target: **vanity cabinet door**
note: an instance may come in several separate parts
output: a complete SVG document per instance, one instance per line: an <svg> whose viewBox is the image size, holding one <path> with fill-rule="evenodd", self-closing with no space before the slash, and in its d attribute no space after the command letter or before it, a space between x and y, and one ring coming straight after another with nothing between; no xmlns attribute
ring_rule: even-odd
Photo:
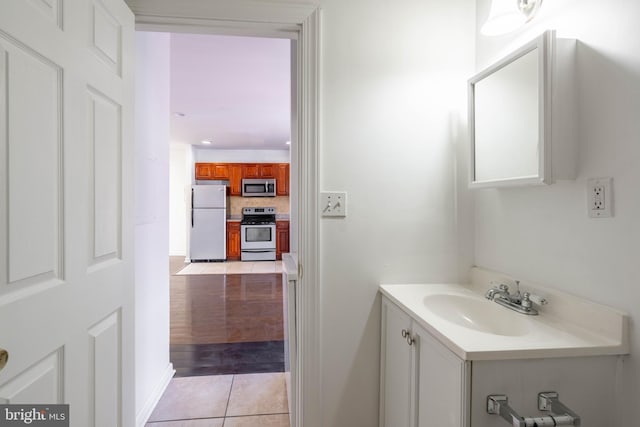
<svg viewBox="0 0 640 427"><path fill-rule="evenodd" d="M393 303L383 297L382 303L381 371L380 410L380 427L411 427L411 399L413 394L411 390L412 377L411 373L412 349L402 332L403 330L410 331L411 319Z"/></svg>
<svg viewBox="0 0 640 427"><path fill-rule="evenodd" d="M417 427L466 427L470 426L468 413L469 391L470 367L469 362L465 362L452 353L428 333L425 329L414 323L413 327L414 347L416 365L417 395Z"/></svg>

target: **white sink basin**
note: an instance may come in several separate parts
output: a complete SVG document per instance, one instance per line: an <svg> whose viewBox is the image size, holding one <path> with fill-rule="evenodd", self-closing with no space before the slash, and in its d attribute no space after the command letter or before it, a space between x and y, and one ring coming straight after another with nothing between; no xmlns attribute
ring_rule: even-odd
<svg viewBox="0 0 640 427"><path fill-rule="evenodd" d="M463 360L498 360L557 357L593 356L629 353L629 319L626 313L555 290L529 283L525 287L539 295L545 295L551 301L536 317L517 313L486 299L484 295L492 281L499 281L504 276L474 267L474 282L469 285L445 284L417 284L381 285L380 290L383 295L403 310L423 328Z"/></svg>
<svg viewBox="0 0 640 427"><path fill-rule="evenodd" d="M493 302L469 295L443 294L435 294L424 297L423 302L427 309L443 319L463 327L490 334L506 336L518 336L527 334L529 330L528 322L518 314L498 305Z"/></svg>

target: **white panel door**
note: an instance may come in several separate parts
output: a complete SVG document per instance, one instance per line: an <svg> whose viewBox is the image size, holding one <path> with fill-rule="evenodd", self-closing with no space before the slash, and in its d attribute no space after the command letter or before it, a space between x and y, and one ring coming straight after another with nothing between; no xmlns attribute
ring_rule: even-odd
<svg viewBox="0 0 640 427"><path fill-rule="evenodd" d="M0 9L0 198L0 348L9 351L9 362L0 372L0 403L70 403L71 426L134 426L133 361L133 173L132 133L133 77L132 73L134 17L122 0L3 0Z"/></svg>

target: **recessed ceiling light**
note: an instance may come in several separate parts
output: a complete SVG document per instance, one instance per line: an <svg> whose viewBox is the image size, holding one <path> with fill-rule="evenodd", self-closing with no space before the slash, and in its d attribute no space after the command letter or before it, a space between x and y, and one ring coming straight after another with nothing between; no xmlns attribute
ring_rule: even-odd
<svg viewBox="0 0 640 427"><path fill-rule="evenodd" d="M210 140L202 140L201 143L204 144L208 145L212 143L212 141Z"/></svg>
<svg viewBox="0 0 640 427"><path fill-rule="evenodd" d="M290 145L291 143L291 141L286 141L285 143L286 145Z"/></svg>
<svg viewBox="0 0 640 427"><path fill-rule="evenodd" d="M185 113L181 112L173 112L173 116L176 117L185 117L186 115Z"/></svg>

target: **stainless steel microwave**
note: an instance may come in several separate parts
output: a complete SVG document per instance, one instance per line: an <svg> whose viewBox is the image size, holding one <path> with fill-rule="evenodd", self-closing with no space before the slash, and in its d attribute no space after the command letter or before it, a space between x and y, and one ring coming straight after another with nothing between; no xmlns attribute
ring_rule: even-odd
<svg viewBox="0 0 640 427"><path fill-rule="evenodd" d="M276 197L276 179L242 179L242 197Z"/></svg>

